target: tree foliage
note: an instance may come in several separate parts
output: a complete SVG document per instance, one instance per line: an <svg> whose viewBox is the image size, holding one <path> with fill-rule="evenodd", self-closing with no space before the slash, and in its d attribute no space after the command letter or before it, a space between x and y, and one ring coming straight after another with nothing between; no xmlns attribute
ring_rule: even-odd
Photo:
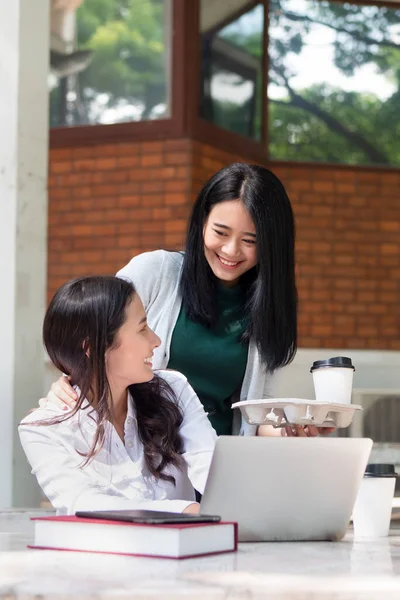
<svg viewBox="0 0 400 600"><path fill-rule="evenodd" d="M269 82L280 91L279 99L269 93L269 150L271 157L279 159L321 161L366 164L400 165L400 120L397 116L400 97L400 10L393 8L354 5L323 0L305 0L301 3L290 0L269 0ZM308 36L317 27L325 32L333 48L333 66L350 80L363 67L372 65L383 82L390 82L394 90L391 96L384 100L372 92L346 91L325 81L318 82L304 89L297 89L294 82L297 75L294 58L299 57L307 45ZM259 51L259 31L243 31L221 32L225 40L255 56ZM236 123L234 104L225 102L219 109L219 114L224 113L224 120Z"/></svg>
<svg viewBox="0 0 400 600"><path fill-rule="evenodd" d="M70 107L75 122L97 122L107 109L114 109L114 117L116 121L161 117L167 105L167 75L169 64L165 42L165 4L163 0L85 0L76 12L77 46L81 49L89 49L93 51L93 59L89 67L78 76L75 81L69 82L77 96ZM134 107L134 112L123 112L126 107Z"/></svg>

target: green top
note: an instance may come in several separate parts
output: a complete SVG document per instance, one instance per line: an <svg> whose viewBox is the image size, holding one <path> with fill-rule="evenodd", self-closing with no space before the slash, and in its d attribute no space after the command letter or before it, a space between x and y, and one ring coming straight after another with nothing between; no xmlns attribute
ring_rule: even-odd
<svg viewBox="0 0 400 600"><path fill-rule="evenodd" d="M190 320L182 306L172 335L168 368L177 370L185 375L201 401L211 423L218 435L231 435L233 412L231 408L231 396L242 383L247 363L248 344L239 340L247 325L244 307L244 292L240 285L230 288L219 285L217 289L217 298L219 314L217 325L212 329Z"/></svg>

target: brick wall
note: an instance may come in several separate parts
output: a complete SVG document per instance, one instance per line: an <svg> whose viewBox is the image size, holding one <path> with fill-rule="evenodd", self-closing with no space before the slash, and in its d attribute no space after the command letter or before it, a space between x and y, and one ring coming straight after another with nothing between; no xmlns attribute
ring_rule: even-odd
<svg viewBox="0 0 400 600"><path fill-rule="evenodd" d="M367 171L342 167L328 168L277 163L270 167L283 181L293 205L297 227L297 260L300 309L299 331L301 347L329 347L383 349L400 349L400 172L380 170ZM52 150L50 156L49 200L49 269L48 292L50 297L61 283L79 274L113 273L139 252L156 248L176 249L182 247L191 204L202 183L218 169L235 160L246 159L191 140L164 141Z"/></svg>
<svg viewBox="0 0 400 600"><path fill-rule="evenodd" d="M182 246L190 204L190 144L185 140L90 146L80 148L54 149L50 152L49 183L48 297L51 298L55 291L63 282L76 276L92 274L113 274L138 253L157 248L173 248Z"/></svg>

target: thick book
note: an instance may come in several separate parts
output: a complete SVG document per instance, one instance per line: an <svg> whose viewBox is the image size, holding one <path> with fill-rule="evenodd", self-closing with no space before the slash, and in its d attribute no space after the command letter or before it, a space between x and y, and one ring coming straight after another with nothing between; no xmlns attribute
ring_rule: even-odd
<svg viewBox="0 0 400 600"><path fill-rule="evenodd" d="M158 524L154 525L69 516L32 517L35 525L34 544L29 548L40 549L90 552L179 559L188 558L227 552L234 552L237 548L237 523L224 523Z"/></svg>

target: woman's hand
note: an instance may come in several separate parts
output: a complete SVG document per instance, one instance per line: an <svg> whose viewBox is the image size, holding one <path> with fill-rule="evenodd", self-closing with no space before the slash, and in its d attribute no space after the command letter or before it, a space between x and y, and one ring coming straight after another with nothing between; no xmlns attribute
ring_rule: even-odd
<svg viewBox="0 0 400 600"><path fill-rule="evenodd" d="M313 425L302 426L300 425L290 425L292 426L287 426L281 429L281 435L291 437L315 437L319 435L329 435L335 431L335 427L317 427Z"/></svg>
<svg viewBox="0 0 400 600"><path fill-rule="evenodd" d="M320 435L328 435L335 431L335 427L318 427L311 425L304 426L300 425L293 425L295 424L280 428L275 428L270 425L262 425L258 427L257 435L264 437L275 437L279 436L298 437L314 437Z"/></svg>
<svg viewBox="0 0 400 600"><path fill-rule="evenodd" d="M39 406L41 407L45 406L47 402L49 402L65 410L72 409L75 407L78 396L74 389L72 387L67 376L61 376L57 381L53 383L49 392L48 391L47 397L39 400Z"/></svg>
<svg viewBox="0 0 400 600"><path fill-rule="evenodd" d="M183 513L190 514L199 514L200 510L200 504L195 502L186 507L183 511Z"/></svg>

